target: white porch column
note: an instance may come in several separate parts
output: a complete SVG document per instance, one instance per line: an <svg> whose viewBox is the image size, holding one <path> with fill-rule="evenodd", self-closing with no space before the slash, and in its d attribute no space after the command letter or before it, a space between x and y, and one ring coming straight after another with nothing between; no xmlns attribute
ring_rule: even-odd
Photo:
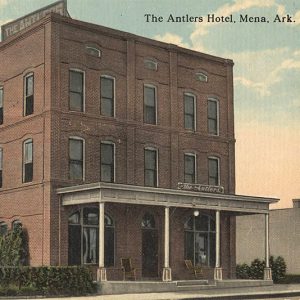
<svg viewBox="0 0 300 300"><path fill-rule="evenodd" d="M272 274L271 269L269 265L269 214L265 214L265 261L266 265L264 271L264 280L272 280Z"/></svg>
<svg viewBox="0 0 300 300"><path fill-rule="evenodd" d="M214 279L217 280L222 280L222 269L220 263L220 212L218 209L216 212L216 253L214 275Z"/></svg>
<svg viewBox="0 0 300 300"><path fill-rule="evenodd" d="M105 230L104 215L105 214L104 207L104 202L100 202L99 205L99 264L97 272L97 280L100 281L106 281L107 279L106 274L106 270L104 264L104 234Z"/></svg>
<svg viewBox="0 0 300 300"><path fill-rule="evenodd" d="M171 269L169 263L170 248L169 246L170 240L170 236L169 229L170 231L169 224L169 207L165 207L165 220L164 225L165 223L164 230L164 261L163 276L162 280L165 281L172 281Z"/></svg>

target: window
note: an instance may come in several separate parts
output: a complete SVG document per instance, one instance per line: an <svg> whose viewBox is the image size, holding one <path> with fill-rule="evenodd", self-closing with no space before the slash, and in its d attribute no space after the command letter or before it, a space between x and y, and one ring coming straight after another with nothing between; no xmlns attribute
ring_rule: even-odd
<svg viewBox="0 0 300 300"><path fill-rule="evenodd" d="M24 100L24 114L25 116L33 114L34 110L34 76L32 72L24 77L24 95L25 99Z"/></svg>
<svg viewBox="0 0 300 300"><path fill-rule="evenodd" d="M196 265L201 265L214 267L215 263L215 220L210 216L202 214L197 215L199 216L192 216L188 219L184 225L185 237L185 259L189 259Z"/></svg>
<svg viewBox="0 0 300 300"><path fill-rule="evenodd" d="M115 93L115 82L114 78L106 76L101 76L100 82L101 88L101 106L100 111L101 109L101 115L112 117L114 117Z"/></svg>
<svg viewBox="0 0 300 300"><path fill-rule="evenodd" d="M91 45L87 45L86 48L86 53L92 56L100 58L101 56L101 50L100 50L95 46Z"/></svg>
<svg viewBox="0 0 300 300"><path fill-rule="evenodd" d="M208 79L207 75L201 72L197 73L196 72L196 77L198 81L205 82L209 81L208 80Z"/></svg>
<svg viewBox="0 0 300 300"><path fill-rule="evenodd" d="M150 124L156 124L157 120L156 115L156 89L154 86L144 85L144 122Z"/></svg>
<svg viewBox="0 0 300 300"><path fill-rule="evenodd" d="M76 111L83 112L84 110L84 72L76 70L70 70L69 73L69 95L70 99L69 108L72 111Z"/></svg>
<svg viewBox="0 0 300 300"><path fill-rule="evenodd" d="M219 172L219 160L220 159L211 157L211 158L208 159L209 177L209 185L213 185L216 186L220 185Z"/></svg>
<svg viewBox="0 0 300 300"><path fill-rule="evenodd" d="M92 264L98 263L99 257L99 209L94 207L87 207L75 212L69 216L69 233L68 237L69 245L69 253L68 257L69 265ZM106 215L104 221L105 227L105 231L104 235L105 239L104 243L105 263L105 267L113 266L114 264L115 241L114 234L114 224L113 220L110 216Z"/></svg>
<svg viewBox="0 0 300 300"><path fill-rule="evenodd" d="M184 154L184 182L187 183L195 183L196 181L196 155L194 154Z"/></svg>
<svg viewBox="0 0 300 300"><path fill-rule="evenodd" d="M84 140L80 138L75 137L69 139L69 178L72 179L79 179L84 180Z"/></svg>
<svg viewBox="0 0 300 300"><path fill-rule="evenodd" d="M7 233L8 229L8 225L4 222L0 222L0 236L3 236Z"/></svg>
<svg viewBox="0 0 300 300"><path fill-rule="evenodd" d="M218 105L218 101L214 99L210 99L209 101L208 99L208 133L214 135L218 135L219 133L219 122L218 109L219 111Z"/></svg>
<svg viewBox="0 0 300 300"><path fill-rule="evenodd" d="M4 149L0 148L0 188L2 188L3 182L3 150Z"/></svg>
<svg viewBox="0 0 300 300"><path fill-rule="evenodd" d="M144 67L150 70L154 70L157 71L158 66L157 62L151 59L145 59L144 62Z"/></svg>
<svg viewBox="0 0 300 300"><path fill-rule="evenodd" d="M141 227L144 229L154 229L156 228L155 223L155 219L153 215L154 214L151 214L147 212L148 213L145 213L142 220Z"/></svg>
<svg viewBox="0 0 300 300"><path fill-rule="evenodd" d="M108 182L114 182L115 177L114 172L115 174L114 166L115 166L114 162L115 158L115 146L113 143L109 142L102 142L100 152L101 150L101 181Z"/></svg>
<svg viewBox="0 0 300 300"><path fill-rule="evenodd" d="M27 139L29 140L24 141L23 146L23 182L31 182L33 179L33 143L32 139Z"/></svg>
<svg viewBox="0 0 300 300"><path fill-rule="evenodd" d="M157 161L157 150L148 148L147 150L147 147L144 151L144 182L145 186L157 187Z"/></svg>
<svg viewBox="0 0 300 300"><path fill-rule="evenodd" d="M0 125L4 124L3 123L3 104L4 96L4 92L2 87L0 87Z"/></svg>
<svg viewBox="0 0 300 300"><path fill-rule="evenodd" d="M184 123L185 129L189 129L194 130L196 129L195 116L195 96L194 96L190 94L184 94Z"/></svg>

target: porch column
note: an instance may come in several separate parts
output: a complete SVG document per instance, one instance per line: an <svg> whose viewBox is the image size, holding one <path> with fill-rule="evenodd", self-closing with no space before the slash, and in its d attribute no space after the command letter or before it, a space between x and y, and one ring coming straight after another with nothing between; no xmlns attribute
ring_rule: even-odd
<svg viewBox="0 0 300 300"><path fill-rule="evenodd" d="M104 265L104 233L105 229L104 220L104 202L100 202L99 205L99 264L97 272L97 280L100 281L107 281L106 273L106 269Z"/></svg>
<svg viewBox="0 0 300 300"><path fill-rule="evenodd" d="M220 212L218 209L216 212L216 256L215 260L214 279L216 280L222 280L222 269L220 263Z"/></svg>
<svg viewBox="0 0 300 300"><path fill-rule="evenodd" d="M164 232L164 261L163 276L162 280L165 281L172 281L171 269L169 263L169 255L170 251L169 246L169 207L165 207L165 220L164 225L165 223Z"/></svg>
<svg viewBox="0 0 300 300"><path fill-rule="evenodd" d="M264 269L264 280L272 280L272 274L271 269L269 265L269 214L265 214L265 261L266 265Z"/></svg>

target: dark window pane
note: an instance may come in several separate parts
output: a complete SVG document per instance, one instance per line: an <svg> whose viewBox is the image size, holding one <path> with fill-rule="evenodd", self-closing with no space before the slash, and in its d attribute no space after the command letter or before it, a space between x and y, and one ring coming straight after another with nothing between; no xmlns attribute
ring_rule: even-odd
<svg viewBox="0 0 300 300"><path fill-rule="evenodd" d="M75 212L77 213L73 213L70 217L69 215L68 223L71 224L80 224L80 214L79 212Z"/></svg>
<svg viewBox="0 0 300 300"><path fill-rule="evenodd" d="M209 159L209 184L212 185L218 185L219 183L218 166L218 160L216 159Z"/></svg>
<svg viewBox="0 0 300 300"><path fill-rule="evenodd" d="M155 89L156 88L152 87L145 86L144 89L144 102L146 106L150 106L155 107Z"/></svg>
<svg viewBox="0 0 300 300"><path fill-rule="evenodd" d="M195 129L195 125L194 116L192 115L185 115L185 129L189 129L193 130Z"/></svg>
<svg viewBox="0 0 300 300"><path fill-rule="evenodd" d="M3 88L0 88L0 125L4 124L3 123L3 96L4 98Z"/></svg>
<svg viewBox="0 0 300 300"><path fill-rule="evenodd" d="M190 217L186 223L185 221L184 229L187 230L193 230L193 226L194 218L192 217Z"/></svg>
<svg viewBox="0 0 300 300"><path fill-rule="evenodd" d="M195 219L195 230L200 231L208 231L208 216L204 215L201 215L201 214L193 219Z"/></svg>
<svg viewBox="0 0 300 300"><path fill-rule="evenodd" d="M156 122L156 114L155 107L153 107L145 106L145 114L144 119L145 117L145 123L151 124L155 124Z"/></svg>
<svg viewBox="0 0 300 300"><path fill-rule="evenodd" d="M111 165L101 165L101 181L108 182L113 182L113 170Z"/></svg>
<svg viewBox="0 0 300 300"><path fill-rule="evenodd" d="M68 230L69 230L68 235L68 264L71 265L80 265L81 263L81 226L79 225L69 225Z"/></svg>
<svg viewBox="0 0 300 300"><path fill-rule="evenodd" d="M26 101L25 106L26 104L25 110L25 114L26 116L32 114L33 112L33 95L29 96L26 97Z"/></svg>
<svg viewBox="0 0 300 300"><path fill-rule="evenodd" d="M188 95L184 95L184 114L185 128L194 130L195 128L195 113L194 109L195 107L194 103L195 99L193 96Z"/></svg>
<svg viewBox="0 0 300 300"><path fill-rule="evenodd" d="M184 100L185 98L185 113L188 114L192 114L193 116L194 112L194 97L185 95Z"/></svg>
<svg viewBox="0 0 300 300"><path fill-rule="evenodd" d="M192 232L185 232L185 259L188 259L192 261L194 265L194 233Z"/></svg>
<svg viewBox="0 0 300 300"><path fill-rule="evenodd" d="M0 188L2 188L3 184L2 173L2 169L0 169Z"/></svg>
<svg viewBox="0 0 300 300"><path fill-rule="evenodd" d="M217 121L213 119L209 119L208 122L209 129L209 133L213 134L217 134Z"/></svg>
<svg viewBox="0 0 300 300"><path fill-rule="evenodd" d="M184 181L188 183L195 183L195 156L189 155L184 155Z"/></svg>
<svg viewBox="0 0 300 300"><path fill-rule="evenodd" d="M114 145L112 144L107 144L101 143L101 162L105 164L112 164L114 159L114 155L113 151Z"/></svg>
<svg viewBox="0 0 300 300"><path fill-rule="evenodd" d="M80 93L78 94L82 94L83 90L83 74L82 72L70 71L70 91Z"/></svg>
<svg viewBox="0 0 300 300"><path fill-rule="evenodd" d="M218 118L217 117L217 102L215 101L208 101L208 117L214 119Z"/></svg>
<svg viewBox="0 0 300 300"><path fill-rule="evenodd" d="M105 230L105 250L104 248L105 254L105 267L114 266L114 228L112 228L106 227Z"/></svg>
<svg viewBox="0 0 300 300"><path fill-rule="evenodd" d="M109 78L101 77L101 97L112 99L113 98L114 88L113 83L113 79Z"/></svg>
<svg viewBox="0 0 300 300"><path fill-rule="evenodd" d="M34 95L33 94L33 77L32 75L27 77L26 78L26 96Z"/></svg>
<svg viewBox="0 0 300 300"><path fill-rule="evenodd" d="M114 113L114 109L112 99L102 98L101 99L101 114L105 116L109 116L113 117Z"/></svg>
<svg viewBox="0 0 300 300"><path fill-rule="evenodd" d="M3 168L3 150L4 149L0 148L0 168L1 172Z"/></svg>
<svg viewBox="0 0 300 300"><path fill-rule="evenodd" d="M155 170L156 168L156 151L152 150L145 150L145 165L146 169L150 169Z"/></svg>
<svg viewBox="0 0 300 300"><path fill-rule="evenodd" d="M210 231L215 231L215 219L214 221L211 217L210 219Z"/></svg>
<svg viewBox="0 0 300 300"><path fill-rule="evenodd" d="M217 135L218 133L218 102L216 101L209 100L208 103L208 132L211 134Z"/></svg>
<svg viewBox="0 0 300 300"><path fill-rule="evenodd" d="M83 230L83 263L92 263L94 264L98 262L99 246L98 238L99 240L98 228L88 227L84 227Z"/></svg>
<svg viewBox="0 0 300 300"><path fill-rule="evenodd" d="M156 175L155 171L151 170L145 170L145 186L150 186L155 187L156 185Z"/></svg>
<svg viewBox="0 0 300 300"><path fill-rule="evenodd" d="M73 92L70 92L70 110L77 111L83 111L83 101L82 94L77 93Z"/></svg>
<svg viewBox="0 0 300 300"><path fill-rule="evenodd" d="M31 182L33 179L33 163L25 163L24 166L25 170L23 171L25 171L24 178L24 182Z"/></svg>
<svg viewBox="0 0 300 300"><path fill-rule="evenodd" d="M155 92L155 88L153 87L144 86L144 121L145 123L154 124L156 123L156 107Z"/></svg>
<svg viewBox="0 0 300 300"><path fill-rule="evenodd" d="M156 225L155 227L155 219L153 215L149 213L147 213L143 216L142 225L141 223L142 227L142 228L155 229Z"/></svg>
<svg viewBox="0 0 300 300"><path fill-rule="evenodd" d="M84 208L83 213L83 224L86 225L98 225L99 223L99 209L95 208Z"/></svg>
<svg viewBox="0 0 300 300"><path fill-rule="evenodd" d="M208 263L208 238L207 233L200 233L196 232L195 235L195 264L202 264L207 265Z"/></svg>
<svg viewBox="0 0 300 300"><path fill-rule="evenodd" d="M82 179L83 177L83 166L82 162L76 161L70 161L69 167L70 169L70 179Z"/></svg>
<svg viewBox="0 0 300 300"><path fill-rule="evenodd" d="M0 125L4 124L3 123L3 107L0 107Z"/></svg>
<svg viewBox="0 0 300 300"><path fill-rule="evenodd" d="M210 266L213 267L215 266L216 250L216 246L215 235L214 233L210 233L209 236L209 245L210 243L209 248L210 248L209 263Z"/></svg>

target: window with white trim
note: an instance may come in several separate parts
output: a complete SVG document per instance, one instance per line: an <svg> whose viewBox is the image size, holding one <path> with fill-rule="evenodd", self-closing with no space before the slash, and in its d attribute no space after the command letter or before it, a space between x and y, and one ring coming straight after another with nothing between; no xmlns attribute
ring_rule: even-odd
<svg viewBox="0 0 300 300"><path fill-rule="evenodd" d="M3 106L4 96L4 92L3 87L0 87L0 125L4 124L3 123Z"/></svg>
<svg viewBox="0 0 300 300"><path fill-rule="evenodd" d="M211 185L217 186L220 185L219 167L219 159L215 157L209 157L208 160L208 172L209 176L208 180L208 184Z"/></svg>
<svg viewBox="0 0 300 300"><path fill-rule="evenodd" d="M114 117L115 113L115 80L113 77L107 76L101 76L100 80L101 100L100 109L101 115L112 117Z"/></svg>
<svg viewBox="0 0 300 300"><path fill-rule="evenodd" d="M100 157L101 155L101 168L100 166L101 172L101 181L108 182L114 182L115 180L115 144L111 142L101 142Z"/></svg>
<svg viewBox="0 0 300 300"><path fill-rule="evenodd" d="M144 67L150 70L152 70L157 71L158 65L158 64L155 60L147 58L145 59L144 60Z"/></svg>
<svg viewBox="0 0 300 300"><path fill-rule="evenodd" d="M3 184L3 150L4 149L0 148L0 188L2 188Z"/></svg>
<svg viewBox="0 0 300 300"><path fill-rule="evenodd" d="M158 155L158 151L156 149L150 148L145 148L144 151L144 182L145 186L157 187L158 185L158 163L157 159Z"/></svg>
<svg viewBox="0 0 300 300"><path fill-rule="evenodd" d="M185 153L184 156L184 182L187 183L196 183L196 155L192 153Z"/></svg>
<svg viewBox="0 0 300 300"><path fill-rule="evenodd" d="M184 96L184 123L185 129L196 130L196 121L195 123L196 117L195 111L196 103L196 98L194 95L185 93Z"/></svg>
<svg viewBox="0 0 300 300"><path fill-rule="evenodd" d="M197 73L196 72L196 77L198 81L205 82L209 81L208 80L208 76L205 74L201 72Z"/></svg>
<svg viewBox="0 0 300 300"><path fill-rule="evenodd" d="M83 112L84 110L84 88L85 84L84 83L84 72L79 70L69 70L69 109L72 111L76 111Z"/></svg>
<svg viewBox="0 0 300 300"><path fill-rule="evenodd" d="M30 182L33 180L33 141L32 139L28 139L23 142L23 183Z"/></svg>
<svg viewBox="0 0 300 300"><path fill-rule="evenodd" d="M154 124L154 126L157 122L157 118L156 103L157 102L156 87L154 86L148 85L144 85L144 123L150 124Z"/></svg>
<svg viewBox="0 0 300 300"><path fill-rule="evenodd" d="M73 138L69 138L69 178L71 179L75 179L84 180L84 140L81 138L75 137L71 137Z"/></svg>
<svg viewBox="0 0 300 300"><path fill-rule="evenodd" d="M24 116L25 116L33 114L34 110L34 74L32 73L28 74L24 77Z"/></svg>
<svg viewBox="0 0 300 300"><path fill-rule="evenodd" d="M97 46L91 45L86 45L86 53L89 55L100 58L101 56L101 50L96 47Z"/></svg>
<svg viewBox="0 0 300 300"><path fill-rule="evenodd" d="M214 99L209 99L208 102L208 133L214 135L218 135L219 133L219 104L218 100Z"/></svg>

